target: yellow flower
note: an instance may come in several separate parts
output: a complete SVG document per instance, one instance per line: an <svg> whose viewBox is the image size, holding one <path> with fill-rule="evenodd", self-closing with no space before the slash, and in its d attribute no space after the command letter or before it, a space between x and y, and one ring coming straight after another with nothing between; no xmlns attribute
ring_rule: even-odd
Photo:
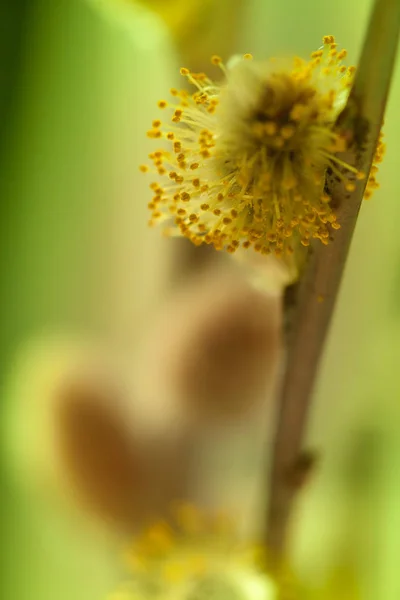
<svg viewBox="0 0 400 600"><path fill-rule="evenodd" d="M213 64L218 65L224 74L224 82L215 83L203 73L193 73L182 67L181 72L196 89L193 94L171 88L172 101L161 100L157 106L166 113L166 119L156 119L148 133L149 138L166 140L166 144L149 155L153 165L141 165L141 171L157 173L161 179L149 185L155 194L148 206L152 213L150 224L166 222L166 234L186 236L196 245L206 243L233 253L240 247L249 248L266 255L272 254L292 263L294 254L296 263L313 238L328 245L334 229L341 228L325 187L325 178L328 173L341 181L350 193L365 175L335 155L348 149L348 142L334 129L337 118L347 101L355 70L342 64L347 54L345 50L339 50L333 36L324 36L322 48L311 54L309 61L295 58L292 65L273 59L265 63L254 61L249 53L225 66L217 55L212 58ZM373 172L366 190L368 197L377 184ZM380 161L383 147L380 142L376 158Z"/></svg>
<svg viewBox="0 0 400 600"><path fill-rule="evenodd" d="M236 536L234 521L223 515L206 515L190 504L177 504L169 521L156 521L141 533L130 546L124 556L130 577L107 600L334 600L338 599L359 600L360 596L352 568L335 568L325 581L316 586L305 585L295 576L287 564L283 564L271 575L267 568L267 556L263 546L250 544Z"/></svg>
<svg viewBox="0 0 400 600"><path fill-rule="evenodd" d="M258 549L236 539L225 519L217 518L206 518L193 507L185 505L177 510L173 525L162 522L154 524L141 536L135 542L129 550L127 561L132 574L131 582L125 585L119 593L127 600L215 600L278 600L277 586L261 567L260 553Z"/></svg>

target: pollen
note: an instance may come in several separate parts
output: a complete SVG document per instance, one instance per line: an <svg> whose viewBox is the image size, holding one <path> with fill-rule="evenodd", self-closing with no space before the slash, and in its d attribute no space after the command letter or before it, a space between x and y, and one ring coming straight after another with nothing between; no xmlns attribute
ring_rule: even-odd
<svg viewBox="0 0 400 600"><path fill-rule="evenodd" d="M339 48L333 35L323 37L323 45L306 59L295 57L292 62L273 59L264 63L253 59L252 55L245 54L230 66L225 66L220 56L214 55L210 61L221 70L222 81L215 82L204 73L195 73L183 67L180 71L194 89L192 94L171 88L172 102L161 100L158 105L165 115L163 121L155 119L147 136L165 141L165 146L149 155L153 165L141 165L140 170L161 177L153 186L157 198L150 204L152 212L150 224L165 223L168 234L185 236L197 245L208 244L231 253L243 248L300 264L307 249L312 243L330 244L340 224L325 185L328 174L341 184L349 194L359 186L365 186L365 198L369 198L379 185L376 179L377 166L382 160L385 148L381 135L378 144L371 173L363 173L341 159L340 154L350 149L348 140L337 130L336 122L347 101L356 69L344 63L348 52Z"/></svg>

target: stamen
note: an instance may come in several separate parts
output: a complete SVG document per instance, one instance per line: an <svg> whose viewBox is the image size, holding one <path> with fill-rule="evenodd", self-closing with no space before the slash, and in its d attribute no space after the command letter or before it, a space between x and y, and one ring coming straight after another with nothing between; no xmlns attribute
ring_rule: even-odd
<svg viewBox="0 0 400 600"><path fill-rule="evenodd" d="M332 231L340 227L329 197L324 191L326 173L329 168L343 183L348 191L355 189L356 182L367 177L335 154L347 150L347 142L336 129L337 118L346 103L355 69L342 64L347 51L339 50L333 36L324 36L322 47L311 54L309 61L296 57L290 71L279 70L278 63L271 59L269 68L252 71L251 81L255 81L254 93L243 89L242 72L253 67L245 62L252 60L252 55L244 54L240 71L227 71L220 56L214 55L210 61L222 70L226 81L216 85L203 73L194 73L184 67L180 71L195 89L193 94L171 88L171 104L162 99L157 105L168 113L167 126L160 119L154 119L147 135L153 139L163 139L170 147L149 154L152 167L143 164L139 167L142 172L152 171L167 179L165 185L152 184L155 196L149 206L152 211L151 223L166 221L169 235L185 235L196 245L211 244L217 249L234 253L238 247L249 248L264 255L273 254L291 262L301 262L302 249L316 240L325 245L331 242ZM378 187L373 167L367 183L365 197ZM382 161L384 145L380 139L374 161L375 165ZM244 98L252 98L251 105L236 101L245 90Z"/></svg>

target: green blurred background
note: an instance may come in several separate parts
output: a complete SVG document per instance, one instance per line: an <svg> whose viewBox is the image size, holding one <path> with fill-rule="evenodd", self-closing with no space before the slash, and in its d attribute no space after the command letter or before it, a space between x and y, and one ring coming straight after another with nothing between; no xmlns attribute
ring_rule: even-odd
<svg viewBox="0 0 400 600"><path fill-rule="evenodd" d="M348 50L351 63L357 60L370 6L369 0L324 2L312 0L273 2L268 0L162 1L143 2L66 0L2 1L0 124L1 270L1 390L7 441L13 436L12 403L16 401L8 386L16 358L26 342L37 336L57 334L96 334L111 343L134 347L164 289L173 277L174 257L165 258L165 243L147 229L147 189L136 169L149 150L143 132L154 115L155 102L179 81L178 67L182 64L195 68L208 64L209 55L251 52L257 57L292 54L306 55L318 46L322 35L333 33ZM363 206L327 351L324 359L309 431L310 443L320 449L325 459L315 484L300 503L294 558L305 574L317 567L349 561L362 577L363 599L400 599L398 560L400 553L400 263L399 206L400 67L398 63L384 127L388 149L380 174L381 189ZM57 505L52 508L37 495L27 493L14 476L19 467L7 445L2 454L2 597L16 600L99 599L118 581L118 558L104 539L84 534ZM32 415L26 409L21 418L29 423Z"/></svg>

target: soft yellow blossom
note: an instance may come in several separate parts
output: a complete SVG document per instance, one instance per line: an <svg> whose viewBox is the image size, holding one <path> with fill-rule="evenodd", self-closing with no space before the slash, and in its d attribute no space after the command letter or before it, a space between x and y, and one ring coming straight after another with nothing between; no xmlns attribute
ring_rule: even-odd
<svg viewBox="0 0 400 600"><path fill-rule="evenodd" d="M224 249L233 254L239 247L251 248L262 254L283 257L287 263L298 263L313 238L326 245L333 239L334 230L340 228L325 182L327 174L341 181L350 193L366 175L340 159L336 154L348 150L348 141L334 126L347 101L355 70L345 65L346 51L338 48L333 36L324 36L322 47L307 60L296 58L292 62L273 59L267 62L256 62L249 53L225 66L217 55L211 59L222 71L225 80L217 84L203 73L194 73L183 67L180 72L197 89L192 95L185 90L170 89L171 100L162 100L157 104L166 117L154 120L147 136L156 140L163 140L163 145L149 155L153 165L142 165L140 170L157 174L159 178L150 185L154 195L149 205L152 223L164 222L166 234L186 236L195 244L211 244L218 250ZM376 186L375 167L367 185L367 197ZM381 161L383 145L380 141L375 162Z"/></svg>
<svg viewBox="0 0 400 600"><path fill-rule="evenodd" d="M128 566L131 572L131 582L123 586L123 592L128 600L210 600L226 600L279 600L278 587L262 568L262 553L260 549L236 538L233 532L234 528L225 517L206 517L195 508L189 505L180 505L175 512L175 517L171 523L163 522L154 523L131 546L126 556Z"/></svg>
<svg viewBox="0 0 400 600"><path fill-rule="evenodd" d="M124 559L129 571L128 579L106 600L334 600L341 598L348 600L361 600L352 569L346 568L337 569L323 582L316 586L303 585L286 564L274 569L273 575L268 567L268 557L264 547L246 542L237 535L235 521L224 515L207 515L191 505L178 503L168 521L155 521L136 537L125 553Z"/></svg>

